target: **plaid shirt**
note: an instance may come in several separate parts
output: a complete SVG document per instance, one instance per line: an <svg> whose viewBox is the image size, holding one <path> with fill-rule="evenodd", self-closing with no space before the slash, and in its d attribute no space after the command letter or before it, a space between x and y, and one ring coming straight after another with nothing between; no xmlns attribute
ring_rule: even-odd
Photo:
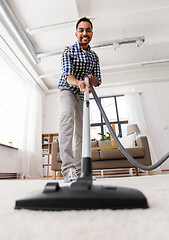
<svg viewBox="0 0 169 240"><path fill-rule="evenodd" d="M69 47L67 46L62 54L62 56L61 63L63 72L59 81L58 88L67 88L71 90L74 94L79 94L82 100L84 97L82 93L81 93L79 88L77 87L72 86L67 83L67 76L69 75L73 75L76 79L80 80L84 80L84 77L89 74L95 77L99 80L99 86L101 83L101 75L100 70L99 59L97 55L94 51L91 50L90 45L88 48L86 52L86 54L83 49L78 42L77 43L76 41L74 45Z"/></svg>

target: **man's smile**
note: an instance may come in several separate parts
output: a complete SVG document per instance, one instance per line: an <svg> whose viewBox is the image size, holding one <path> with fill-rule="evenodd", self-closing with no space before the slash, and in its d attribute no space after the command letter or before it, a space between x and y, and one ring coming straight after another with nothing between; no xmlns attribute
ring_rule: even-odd
<svg viewBox="0 0 169 240"><path fill-rule="evenodd" d="M82 36L82 39L88 39L90 38L86 36Z"/></svg>

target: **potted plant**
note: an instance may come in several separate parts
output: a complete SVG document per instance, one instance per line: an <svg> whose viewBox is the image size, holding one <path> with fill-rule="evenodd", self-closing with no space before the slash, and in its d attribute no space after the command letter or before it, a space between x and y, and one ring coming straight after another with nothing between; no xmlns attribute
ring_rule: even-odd
<svg viewBox="0 0 169 240"><path fill-rule="evenodd" d="M44 138L44 143L47 144L48 143L48 139L46 138Z"/></svg>
<svg viewBox="0 0 169 240"><path fill-rule="evenodd" d="M108 132L105 134L99 133L97 134L102 136L103 137L99 140L102 141L111 140L110 135L110 133Z"/></svg>
<svg viewBox="0 0 169 240"><path fill-rule="evenodd" d="M94 139L91 139L91 141L96 141L96 138L92 138Z"/></svg>

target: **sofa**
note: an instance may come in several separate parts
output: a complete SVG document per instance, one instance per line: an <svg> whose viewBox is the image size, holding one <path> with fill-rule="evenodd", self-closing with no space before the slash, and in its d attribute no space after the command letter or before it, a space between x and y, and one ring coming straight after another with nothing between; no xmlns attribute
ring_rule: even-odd
<svg viewBox="0 0 169 240"><path fill-rule="evenodd" d="M92 153L92 169L95 170L113 169L122 168L135 168L136 172L136 175L139 175L139 170L131 164L121 152L120 149L116 148L113 147L110 140L104 141L98 141L94 140L96 141L91 141ZM134 141L134 145L135 146L126 148L126 149L131 155L136 160L144 165L151 165L151 159L149 147L148 140L146 136L140 136ZM58 171L57 176L61 176L61 166L62 162L60 158L59 149L59 142L57 141L52 143L52 152L51 163L52 175L52 179L56 180L56 171L57 173ZM151 175L153 171L148 171L149 175Z"/></svg>

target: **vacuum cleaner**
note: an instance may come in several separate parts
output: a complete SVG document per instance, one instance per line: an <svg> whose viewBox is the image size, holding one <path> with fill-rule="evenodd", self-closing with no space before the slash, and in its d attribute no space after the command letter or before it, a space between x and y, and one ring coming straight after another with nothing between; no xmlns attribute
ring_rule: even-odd
<svg viewBox="0 0 169 240"><path fill-rule="evenodd" d="M83 110L83 126L82 149L81 172L81 176L76 181L72 183L68 186L61 187L58 182L50 182L46 184L43 191L31 193L24 197L20 199L16 200L15 209L22 209L54 211L71 210L104 209L133 209L140 208L144 209L149 207L146 198L143 193L136 189L113 186L94 185L92 179L92 166L91 151L90 128L90 112L89 107L90 107L88 86L89 80L87 75L85 78L86 89L85 87ZM138 162L127 152L118 139L113 129L110 124L106 115L99 101L96 93L92 85L91 87L92 93L101 113L110 132L110 133L121 151L130 162L135 166L141 169L146 170L151 170L156 168L169 158L169 152L164 156L156 163L150 166L145 166Z"/></svg>

